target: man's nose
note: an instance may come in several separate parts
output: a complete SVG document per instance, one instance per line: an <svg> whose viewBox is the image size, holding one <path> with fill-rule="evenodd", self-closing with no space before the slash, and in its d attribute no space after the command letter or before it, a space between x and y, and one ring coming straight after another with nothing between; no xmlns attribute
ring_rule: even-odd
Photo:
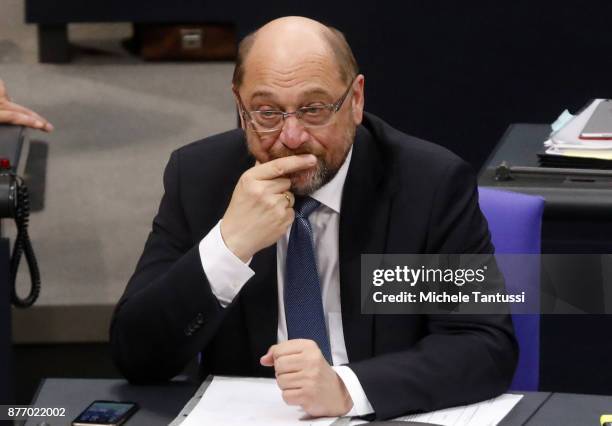
<svg viewBox="0 0 612 426"><path fill-rule="evenodd" d="M294 116L290 116L285 118L282 130L279 136L281 142L287 147L291 149L296 149L308 140L308 134L305 129L301 122Z"/></svg>

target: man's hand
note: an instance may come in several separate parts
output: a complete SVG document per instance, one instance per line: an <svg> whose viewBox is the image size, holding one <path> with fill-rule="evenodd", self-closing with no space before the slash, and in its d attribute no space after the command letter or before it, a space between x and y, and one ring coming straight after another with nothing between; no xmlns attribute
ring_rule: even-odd
<svg viewBox="0 0 612 426"><path fill-rule="evenodd" d="M11 101L8 95L4 84L2 80L0 80L0 123L5 124L21 125L49 132L53 130L53 126L44 118L35 112Z"/></svg>
<svg viewBox="0 0 612 426"><path fill-rule="evenodd" d="M299 339L293 339L270 347L268 351L260 360L262 365L274 367L278 386L282 391L282 396L285 402L290 405L300 405L310 416L342 416L349 412L353 406L353 402L342 380L326 361L317 344L313 340Z"/></svg>
<svg viewBox="0 0 612 426"><path fill-rule="evenodd" d="M276 242L287 230L294 220L294 212L293 208L294 198L289 191L291 184L290 179L285 177L291 173L307 169L316 166L316 156L307 154L276 159L263 164L258 164L245 172L240 178L235 188L229 205L223 217L221 224L221 234L228 249L244 262L251 258L254 254Z"/></svg>

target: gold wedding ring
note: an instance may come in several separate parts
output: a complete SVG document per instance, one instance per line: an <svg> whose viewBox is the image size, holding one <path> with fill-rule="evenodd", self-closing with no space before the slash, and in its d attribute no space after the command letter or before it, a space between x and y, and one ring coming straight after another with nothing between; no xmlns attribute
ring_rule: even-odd
<svg viewBox="0 0 612 426"><path fill-rule="evenodd" d="M291 208L293 205L293 201L291 196L289 192L285 191L286 192L283 192L284 197L287 199L288 203L288 208Z"/></svg>

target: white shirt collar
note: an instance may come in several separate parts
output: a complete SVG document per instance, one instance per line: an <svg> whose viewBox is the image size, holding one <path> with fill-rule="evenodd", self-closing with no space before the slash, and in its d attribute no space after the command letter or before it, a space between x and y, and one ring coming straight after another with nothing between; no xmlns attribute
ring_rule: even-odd
<svg viewBox="0 0 612 426"><path fill-rule="evenodd" d="M332 180L311 194L310 197L318 201L322 204L339 214L340 212L343 187L345 182L352 154L353 146L351 147L344 162Z"/></svg>

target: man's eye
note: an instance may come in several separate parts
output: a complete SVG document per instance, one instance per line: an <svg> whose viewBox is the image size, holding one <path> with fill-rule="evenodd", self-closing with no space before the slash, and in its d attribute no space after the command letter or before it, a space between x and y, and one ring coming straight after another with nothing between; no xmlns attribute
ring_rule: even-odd
<svg viewBox="0 0 612 426"><path fill-rule="evenodd" d="M271 110L260 110L259 112L262 117L265 118L273 118L277 116L277 111Z"/></svg>
<svg viewBox="0 0 612 426"><path fill-rule="evenodd" d="M316 115L321 114L324 109L323 107L317 106L312 106L308 107L304 107L301 109L304 114L311 115Z"/></svg>

